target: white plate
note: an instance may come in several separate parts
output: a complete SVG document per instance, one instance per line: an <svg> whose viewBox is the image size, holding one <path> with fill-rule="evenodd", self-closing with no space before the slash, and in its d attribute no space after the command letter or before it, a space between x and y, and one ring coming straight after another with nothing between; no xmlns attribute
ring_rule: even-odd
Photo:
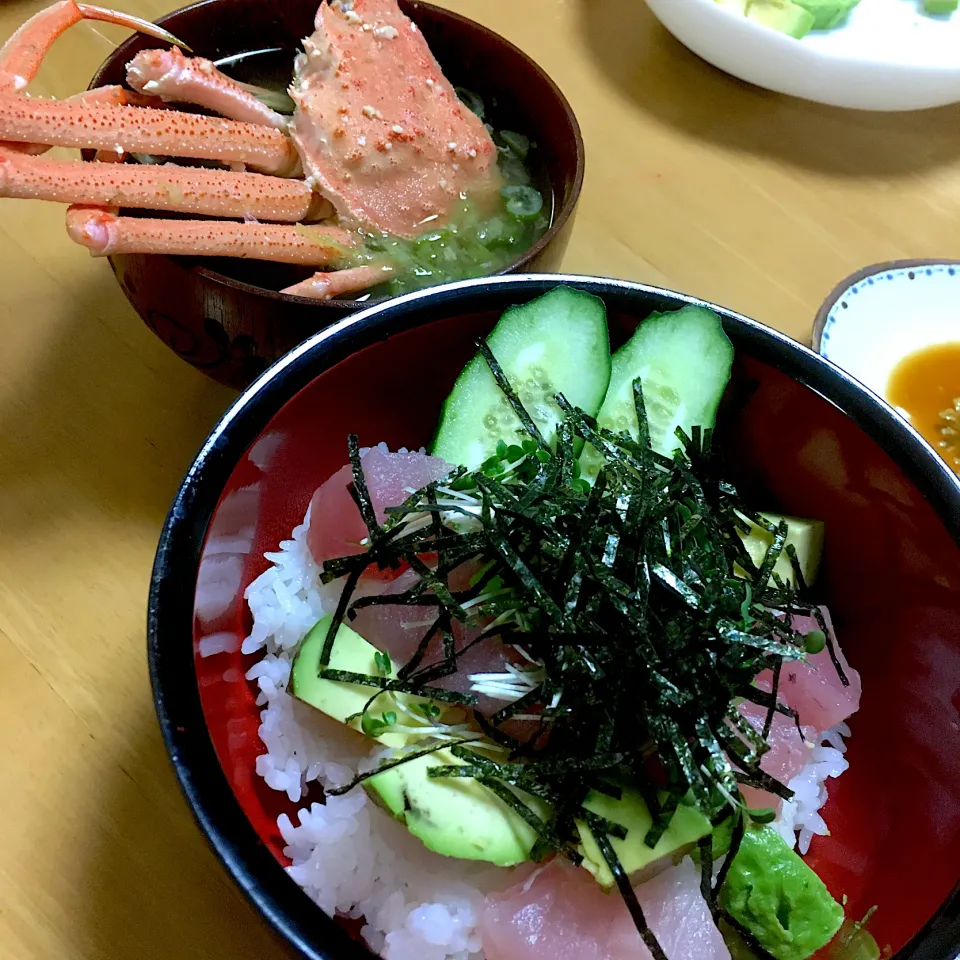
<svg viewBox="0 0 960 960"><path fill-rule="evenodd" d="M960 11L949 17L932 17L920 13L920 0L861 0L846 24L834 30L815 32L798 41L719 6L712 0L646 0L653 13L677 39L711 64L745 81L779 92L835 106L882 111L923 109L960 101Z"/></svg>

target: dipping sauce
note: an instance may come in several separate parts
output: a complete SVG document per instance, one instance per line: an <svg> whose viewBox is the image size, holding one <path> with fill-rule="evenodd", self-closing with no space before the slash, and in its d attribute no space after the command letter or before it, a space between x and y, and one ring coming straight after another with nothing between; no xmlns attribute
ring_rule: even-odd
<svg viewBox="0 0 960 960"><path fill-rule="evenodd" d="M913 425L928 442L932 444L956 472L960 473L960 341L930 346L909 355L899 362L892 372L886 388L886 400L908 416Z"/></svg>

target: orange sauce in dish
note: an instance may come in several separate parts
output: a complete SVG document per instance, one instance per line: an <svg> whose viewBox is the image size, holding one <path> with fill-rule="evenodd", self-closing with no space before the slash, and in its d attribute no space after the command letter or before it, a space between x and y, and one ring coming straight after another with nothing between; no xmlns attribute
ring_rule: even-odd
<svg viewBox="0 0 960 960"><path fill-rule="evenodd" d="M960 341L930 346L907 356L893 369L886 390L886 400L907 414L912 424L928 442L932 444L956 472L960 474Z"/></svg>

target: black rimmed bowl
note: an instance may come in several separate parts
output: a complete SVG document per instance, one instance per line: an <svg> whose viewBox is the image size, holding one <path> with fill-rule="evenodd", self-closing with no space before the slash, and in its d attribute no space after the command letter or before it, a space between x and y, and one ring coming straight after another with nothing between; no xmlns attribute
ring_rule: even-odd
<svg viewBox="0 0 960 960"><path fill-rule="evenodd" d="M276 292L295 280L282 265L123 253L109 258L120 287L148 327L172 350L218 382L243 389L270 364L307 337L370 304L343 299L321 302ZM570 236L585 170L584 147L579 125L568 102L553 80L526 54L498 34L458 14L419 0L399 0L402 11L418 25L450 82L477 92L484 100L494 127L522 132L533 141L538 184L552 204L553 214L549 230L500 273L558 270ZM288 51L290 67L304 37L311 35L318 0L203 0L157 20L199 55L218 62L257 51L269 51L268 63L276 63L277 51ZM117 48L97 72L90 85L125 84L127 62L139 51L158 46L154 39L135 35Z"/></svg>
<svg viewBox="0 0 960 960"><path fill-rule="evenodd" d="M833 835L815 839L807 859L855 919L877 905L870 927L880 944L901 958L951 959L960 953L960 551L960 482L916 433L848 375L789 338L746 318L715 306L736 349L735 371L717 433L728 471L751 503L827 522L826 552L817 591L830 608L847 655L863 676L862 709L851 719L850 769L832 785L825 814ZM601 296L607 305L614 348L650 313L698 302L686 296L626 282L572 277L518 276L466 282L415 294L375 307L316 334L272 367L237 400L203 446L172 506L159 546L149 601L149 657L158 716L180 782L204 833L241 887L282 935L311 960L359 960L370 955L344 927L320 912L287 875L276 818L293 807L254 776L258 719L254 688L242 677L253 659L238 652L250 624L242 591L268 564L263 557L301 521L314 489L346 462L346 435L357 432L361 443L416 447L429 442L441 403L463 364L506 307L535 298L562 280ZM197 583L213 570L222 610L196 615ZM214 633L234 651L199 657L199 642Z"/></svg>

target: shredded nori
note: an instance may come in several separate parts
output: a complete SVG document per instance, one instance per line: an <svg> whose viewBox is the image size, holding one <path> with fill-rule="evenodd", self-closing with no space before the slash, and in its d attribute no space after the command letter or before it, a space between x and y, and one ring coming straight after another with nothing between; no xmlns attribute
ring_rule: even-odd
<svg viewBox="0 0 960 960"><path fill-rule="evenodd" d="M775 712L799 720L778 698L782 663L806 658L805 639L791 627L797 613L816 616L839 676L847 682L820 609L811 602L784 522L775 526L741 504L735 488L723 479L710 429L676 433L682 447L671 460L651 449L640 380L633 384L639 439L606 429L559 394L555 399L563 416L550 447L485 342L478 347L523 428L513 443L504 442L478 470L455 469L448 477L416 492L378 523L363 472L358 439L349 438L353 498L368 530L368 550L324 564L323 581L347 577L320 656L320 677L375 688L363 715L386 689L446 703L473 706L478 698L438 687L436 682L455 674L464 652L479 643L516 648L536 662L536 679L527 691L488 717L476 712L474 722L497 758L478 753L475 740L454 738L399 755L335 792L343 792L380 771L446 748L461 762L431 767L429 777L472 777L509 805L536 832L535 860L556 853L580 860L578 821L587 824L653 957L664 958L609 838L625 839L624 829L583 807L591 791L618 797L626 784L639 789L655 819L643 842L655 848L680 804L694 802L713 823L735 816L730 850L712 886L712 838L700 842L701 885L714 916L719 916L719 894L750 815L739 788L746 784L789 799L791 791L760 768ZM373 605L415 606L436 611L414 654L394 678L333 670L328 666L339 626L360 608ZM404 593L349 600L362 573L371 563L384 569L411 568L420 578ZM744 517L768 531L774 539L758 567L740 539L748 530ZM581 476L576 451L582 441L596 448L604 462L592 485ZM746 700L767 710L761 734L742 717L737 707ZM786 584L773 570L784 552L790 558L798 589ZM449 576L467 563L476 571L466 589L451 589ZM553 812L545 818L523 800L525 794L548 802ZM756 687L754 679L767 668L774 674L771 693ZM456 622L475 632L473 638L458 647Z"/></svg>

